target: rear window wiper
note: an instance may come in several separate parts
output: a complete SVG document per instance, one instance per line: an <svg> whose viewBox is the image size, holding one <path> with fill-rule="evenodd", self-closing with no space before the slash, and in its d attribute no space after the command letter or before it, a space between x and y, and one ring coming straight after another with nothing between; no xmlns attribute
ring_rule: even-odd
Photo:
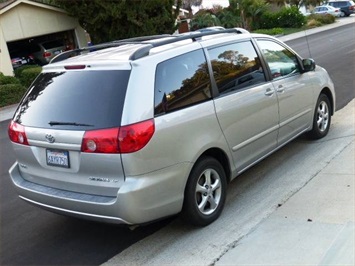
<svg viewBox="0 0 355 266"><path fill-rule="evenodd" d="M70 122L63 122L55 121L51 121L48 123L50 126L61 125L78 126L92 127L95 125L86 124L82 123Z"/></svg>

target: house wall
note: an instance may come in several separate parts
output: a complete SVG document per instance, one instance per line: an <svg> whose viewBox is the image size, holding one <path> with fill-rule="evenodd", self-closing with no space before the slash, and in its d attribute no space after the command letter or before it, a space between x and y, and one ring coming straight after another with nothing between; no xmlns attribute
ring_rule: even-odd
<svg viewBox="0 0 355 266"><path fill-rule="evenodd" d="M6 75L13 75L13 70L9 53L5 39L2 37L4 36L3 31L1 25L1 19L0 22L0 72L4 73Z"/></svg>
<svg viewBox="0 0 355 266"><path fill-rule="evenodd" d="M6 75L13 75L13 71L10 57L6 43L9 42L48 34L70 30L74 30L76 38L76 42L79 47L87 46L87 42L85 32L80 26L76 19L67 15L64 11L60 11L56 8L44 8L40 6L27 4L28 3L21 3L8 10L5 12L0 12L0 71Z"/></svg>

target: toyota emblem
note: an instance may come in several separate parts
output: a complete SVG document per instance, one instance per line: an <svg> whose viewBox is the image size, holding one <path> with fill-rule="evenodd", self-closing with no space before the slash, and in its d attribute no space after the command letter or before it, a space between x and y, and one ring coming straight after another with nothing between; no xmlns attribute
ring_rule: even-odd
<svg viewBox="0 0 355 266"><path fill-rule="evenodd" d="M53 137L51 134L46 134L45 136L46 140L50 143L54 143L55 141L54 135Z"/></svg>

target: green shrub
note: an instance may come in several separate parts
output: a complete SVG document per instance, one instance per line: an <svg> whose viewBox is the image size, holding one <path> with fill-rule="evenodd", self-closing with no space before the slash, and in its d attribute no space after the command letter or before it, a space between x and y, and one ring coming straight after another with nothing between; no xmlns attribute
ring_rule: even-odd
<svg viewBox="0 0 355 266"><path fill-rule="evenodd" d="M36 68L39 66L37 65L24 65L20 67L19 67L14 70L14 73L15 77L20 78L21 75L24 70L29 69Z"/></svg>
<svg viewBox="0 0 355 266"><path fill-rule="evenodd" d="M10 76L4 76L3 74L1 75L0 76L0 85L11 84L19 84L20 82L17 78Z"/></svg>
<svg viewBox="0 0 355 266"><path fill-rule="evenodd" d="M0 107L2 107L13 104L17 103L20 101L26 90L25 87L20 84L8 84L4 85L0 85Z"/></svg>
<svg viewBox="0 0 355 266"><path fill-rule="evenodd" d="M12 104L18 103L21 99L26 90L38 75L41 72L42 68L38 66L28 65L30 66L23 66L15 70L15 77L9 76L5 76L0 72L0 107Z"/></svg>
<svg viewBox="0 0 355 266"><path fill-rule="evenodd" d="M323 25L322 24L320 21L319 21L315 19L308 19L307 24L307 29L315 28Z"/></svg>
<svg viewBox="0 0 355 266"><path fill-rule="evenodd" d="M277 12L265 12L261 17L259 23L261 28L265 29L280 28L299 28L303 26L306 22L306 19L304 15L299 11L297 7L293 6L289 7L285 7L281 8L281 10Z"/></svg>
<svg viewBox="0 0 355 266"><path fill-rule="evenodd" d="M40 66L31 66L33 67L23 69L20 73L19 76L19 77L21 84L27 88L28 88L35 79L40 73L42 69Z"/></svg>
<svg viewBox="0 0 355 266"><path fill-rule="evenodd" d="M311 15L307 17L307 25L311 24L311 21L314 20L321 24L321 25L334 23L336 19L333 15L327 14L324 15L320 14L311 14Z"/></svg>
<svg viewBox="0 0 355 266"><path fill-rule="evenodd" d="M278 19L277 13L271 12L265 12L261 17L259 23L259 27L263 29L270 29L274 28L279 27L277 17Z"/></svg>
<svg viewBox="0 0 355 266"><path fill-rule="evenodd" d="M253 31L254 33L258 33L270 35L277 35L284 34L284 30L281 28L274 28L270 29L261 29Z"/></svg>
<svg viewBox="0 0 355 266"><path fill-rule="evenodd" d="M190 26L191 30L195 30L207 27L216 26L220 26L221 24L221 23L218 18L214 15L207 12L200 12L199 14L195 15L193 19L190 22Z"/></svg>
<svg viewBox="0 0 355 266"><path fill-rule="evenodd" d="M302 14L296 6L292 6L290 7L285 7L280 10L279 15L279 27L290 28L299 28L303 26L305 24L306 20L305 16Z"/></svg>

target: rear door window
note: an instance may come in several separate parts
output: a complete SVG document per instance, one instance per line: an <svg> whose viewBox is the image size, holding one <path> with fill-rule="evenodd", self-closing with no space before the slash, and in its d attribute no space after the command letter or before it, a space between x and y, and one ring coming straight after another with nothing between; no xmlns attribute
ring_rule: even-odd
<svg viewBox="0 0 355 266"><path fill-rule="evenodd" d="M163 62L158 65L156 70L155 85L155 115L166 113L206 101L206 100L211 99L210 80L206 59L202 50L199 50L181 55Z"/></svg>
<svg viewBox="0 0 355 266"><path fill-rule="evenodd" d="M130 74L130 70L108 70L106 71L75 71L42 73L35 81L28 91L21 103L15 115L15 121L24 125L33 127L61 129L84 130L107 128L116 127L120 126L122 112L128 81Z"/></svg>
<svg viewBox="0 0 355 266"><path fill-rule="evenodd" d="M239 90L265 82L265 75L258 56L251 42L249 41L245 41L209 49L209 54L212 66L214 76L218 89L221 94Z"/></svg>

